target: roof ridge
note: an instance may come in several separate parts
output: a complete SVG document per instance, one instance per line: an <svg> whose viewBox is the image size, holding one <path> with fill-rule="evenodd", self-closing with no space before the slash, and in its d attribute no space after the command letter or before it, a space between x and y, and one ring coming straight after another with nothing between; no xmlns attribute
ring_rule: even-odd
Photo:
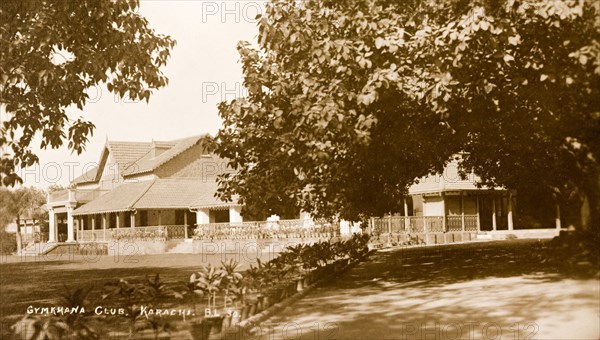
<svg viewBox="0 0 600 340"><path fill-rule="evenodd" d="M184 140L193 138L197 138L201 137L210 136L209 132L203 134L193 135L191 136L174 139L166 140L155 140L153 139L149 141L132 141L116 140L112 140L108 139L107 142L112 143L137 143L152 144L153 142L164 143L178 143Z"/></svg>
<svg viewBox="0 0 600 340"><path fill-rule="evenodd" d="M113 143L133 144L147 144L149 145L153 142L141 141L132 141L114 140L108 140L107 142L108 144Z"/></svg>
<svg viewBox="0 0 600 340"><path fill-rule="evenodd" d="M191 148L197 144L201 140L209 134L205 134L201 135L193 136L179 140L173 147L161 154L154 158L160 160L149 168L141 171L137 171L125 174L125 176L134 175L144 173L151 172L157 169ZM181 144L190 141L194 141L186 147L179 150L171 155L167 154L175 149ZM145 154L141 159L148 154ZM164 157L164 160L159 158ZM125 168L128 169L129 167Z"/></svg>
<svg viewBox="0 0 600 340"><path fill-rule="evenodd" d="M205 178L202 176L191 176L189 177L172 177L158 178L156 179L162 181L167 180L195 180Z"/></svg>
<svg viewBox="0 0 600 340"><path fill-rule="evenodd" d="M171 142L175 142L178 143L188 139L195 138L199 139L200 138L204 137L211 136L209 133L206 133L202 134L194 135L177 139L171 140Z"/></svg>
<svg viewBox="0 0 600 340"><path fill-rule="evenodd" d="M189 140L194 140L194 142L186 147L171 155L160 161L154 166L152 170L158 169L160 167L171 160L175 158L179 155L188 150L194 146L201 140L202 136L195 136L183 139L172 148L168 150L171 151L176 147L182 143L183 143Z"/></svg>
<svg viewBox="0 0 600 340"><path fill-rule="evenodd" d="M126 173L129 168L136 164L137 164L138 161L142 159L147 155L153 151L150 148L148 151L144 153L141 157L138 158L134 161L126 165L126 167L124 167L122 174L123 177L127 175Z"/></svg>
<svg viewBox="0 0 600 340"><path fill-rule="evenodd" d="M156 181L159 182L200 182L204 183L213 182L218 182L215 180L208 180L203 177L178 177L176 178L157 178Z"/></svg>
<svg viewBox="0 0 600 340"><path fill-rule="evenodd" d="M132 210L135 205L148 191L155 183L156 182L156 178L154 178L150 183L133 201L129 206L128 209Z"/></svg>

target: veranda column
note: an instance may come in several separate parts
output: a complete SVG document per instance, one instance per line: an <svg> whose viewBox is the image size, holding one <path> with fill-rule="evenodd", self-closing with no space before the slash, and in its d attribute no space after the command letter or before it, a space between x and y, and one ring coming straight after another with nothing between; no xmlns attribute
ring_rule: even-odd
<svg viewBox="0 0 600 340"><path fill-rule="evenodd" d="M105 213L106 214L102 214L102 220L103 236L103 240L106 241L106 237L107 221L107 214Z"/></svg>
<svg viewBox="0 0 600 340"><path fill-rule="evenodd" d="M161 226L162 224L161 210L158 210L158 225Z"/></svg>
<svg viewBox="0 0 600 340"><path fill-rule="evenodd" d="M135 213L136 212L132 211L130 213L130 226L131 228L135 228L136 219L135 218Z"/></svg>
<svg viewBox="0 0 600 340"><path fill-rule="evenodd" d="M200 227L200 225L205 225L210 223L209 209L198 209L196 212L196 222L198 227ZM211 232L205 230L205 232Z"/></svg>
<svg viewBox="0 0 600 340"><path fill-rule="evenodd" d="M477 220L477 231L480 232L481 230L480 218L480 214L479 209L480 211L479 195L477 195L476 198Z"/></svg>
<svg viewBox="0 0 600 340"><path fill-rule="evenodd" d="M496 231L497 229L496 212L496 197L494 196L492 196L492 223L493 231Z"/></svg>
<svg viewBox="0 0 600 340"><path fill-rule="evenodd" d="M184 223L184 238L187 239L188 239L188 224L187 211L184 210L184 217L183 215Z"/></svg>
<svg viewBox="0 0 600 340"><path fill-rule="evenodd" d="M56 221L55 214L53 208L49 208L49 228L48 243L52 243L56 242Z"/></svg>
<svg viewBox="0 0 600 340"><path fill-rule="evenodd" d="M410 226L410 219L408 216L408 206L406 198L406 196L403 200L404 215L405 229L407 232Z"/></svg>
<svg viewBox="0 0 600 340"><path fill-rule="evenodd" d="M508 230L513 230L513 221L512 202L512 194L509 190L508 194L507 211L508 226Z"/></svg>
<svg viewBox="0 0 600 340"><path fill-rule="evenodd" d="M237 206L233 206L229 208L229 215L230 223L236 223L242 222L241 209L241 207Z"/></svg>
<svg viewBox="0 0 600 340"><path fill-rule="evenodd" d="M446 206L445 199L445 195L442 191L441 195L442 201L442 228L443 232L446 232Z"/></svg>
<svg viewBox="0 0 600 340"><path fill-rule="evenodd" d="M206 224L210 223L209 215L209 211L206 209L200 209L196 211L197 220L197 224Z"/></svg>
<svg viewBox="0 0 600 340"><path fill-rule="evenodd" d="M84 219L85 218L81 217L79 219L80 228L81 232L78 236L78 240L83 240L84 234Z"/></svg>
<svg viewBox="0 0 600 340"><path fill-rule="evenodd" d="M91 231L92 229L91 236L91 241L96 241L95 226L95 219L96 221L95 215L90 215L91 221Z"/></svg>
<svg viewBox="0 0 600 340"><path fill-rule="evenodd" d="M68 207L67 205L67 238L66 242L74 242L74 224L73 211L73 207L69 205Z"/></svg>
<svg viewBox="0 0 600 340"><path fill-rule="evenodd" d="M116 228L119 229L120 227L120 218L121 212L116 212L115 214L116 220L115 218L116 224Z"/></svg>
<svg viewBox="0 0 600 340"><path fill-rule="evenodd" d="M461 211L461 232L463 232L464 233L466 228L465 227L465 223L464 204L464 192L461 191L460 195L461 203L460 201Z"/></svg>

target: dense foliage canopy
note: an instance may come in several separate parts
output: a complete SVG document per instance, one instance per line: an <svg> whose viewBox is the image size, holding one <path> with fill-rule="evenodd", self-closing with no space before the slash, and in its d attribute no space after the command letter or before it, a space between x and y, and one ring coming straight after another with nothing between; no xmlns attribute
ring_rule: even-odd
<svg viewBox="0 0 600 340"><path fill-rule="evenodd" d="M0 127L0 147L4 150L0 163L0 182L5 185L12 185L20 180L14 169L33 165L39 160L30 147L35 135L41 135L41 147L59 148L66 140L70 149L78 153L82 152L89 137L93 131L94 125L82 118L70 119L64 110L71 106L83 109L89 96L86 90L105 82L108 90L122 97L128 95L132 100L141 99L148 101L153 90L167 85L167 79L159 69L164 65L175 42L170 37L158 34L150 27L148 21L137 12L139 0L98 1L94 0L72 1L41 1L29 0L21 1L9 0L0 2L0 105L4 106L8 118Z"/></svg>
<svg viewBox="0 0 600 340"><path fill-rule="evenodd" d="M464 170L475 170L485 184L505 185L512 188L537 187L559 196L586 195L598 212L598 158L600 154L600 24L596 2L584 0L498 0L315 1L272 0L259 22L259 47L241 41L239 46L248 96L219 105L224 125L218 136L218 149L239 172L221 177L221 197L238 193L251 212L280 213L296 206L317 216L352 218L398 210L407 188L418 177L441 170L445 163L460 152Z"/></svg>

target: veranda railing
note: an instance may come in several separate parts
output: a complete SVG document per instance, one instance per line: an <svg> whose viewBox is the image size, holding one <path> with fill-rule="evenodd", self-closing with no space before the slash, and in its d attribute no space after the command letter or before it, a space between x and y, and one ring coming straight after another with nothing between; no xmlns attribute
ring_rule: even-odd
<svg viewBox="0 0 600 340"><path fill-rule="evenodd" d="M178 239L184 239L186 226L182 225L164 225L162 226L146 226L130 228L116 228L87 230L77 230L77 240L83 242L101 242L115 240L155 240Z"/></svg>
<svg viewBox="0 0 600 340"><path fill-rule="evenodd" d="M186 225L171 225L100 229L90 230L77 230L77 240L83 242L101 242L121 240L159 240L192 238L199 239L264 239L268 238L277 239L302 238L327 238L339 236L339 224L325 221L315 221L303 219L290 220L247 222L197 224L194 229L186 235Z"/></svg>
<svg viewBox="0 0 600 340"><path fill-rule="evenodd" d="M477 215L453 215L449 216L389 216L374 218L371 220L372 226L372 233L376 235L390 233L394 234L407 233L449 232L461 232L464 224L464 231L477 231Z"/></svg>
<svg viewBox="0 0 600 340"><path fill-rule="evenodd" d="M272 238L276 239L283 238L326 238L339 236L339 225L336 223L331 223L324 221L315 221L303 219L298 219L294 220L265 221L255 222L221 223L198 224L194 232L194 239L208 239L212 240L219 239L259 239Z"/></svg>

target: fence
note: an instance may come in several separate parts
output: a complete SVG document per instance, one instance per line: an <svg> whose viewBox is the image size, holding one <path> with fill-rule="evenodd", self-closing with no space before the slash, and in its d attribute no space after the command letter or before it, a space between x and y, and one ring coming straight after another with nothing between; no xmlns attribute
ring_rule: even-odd
<svg viewBox="0 0 600 340"><path fill-rule="evenodd" d="M184 239L186 235L186 226L182 225L166 225L164 226L148 226L129 228L114 228L106 229L84 230L77 230L77 240L84 242L108 241L115 240L155 240L178 239Z"/></svg>
<svg viewBox="0 0 600 340"><path fill-rule="evenodd" d="M478 215L452 215L450 216L389 216L374 218L371 221L372 234L376 235L387 234L403 234L426 233L434 233L470 231L478 231L477 223Z"/></svg>
<svg viewBox="0 0 600 340"><path fill-rule="evenodd" d="M231 239L264 239L271 238L275 239L296 238L327 238L339 236L339 224L325 221L315 221L303 219L289 220L250 222L226 223L219 223L199 224L194 231L193 239L208 240Z"/></svg>

